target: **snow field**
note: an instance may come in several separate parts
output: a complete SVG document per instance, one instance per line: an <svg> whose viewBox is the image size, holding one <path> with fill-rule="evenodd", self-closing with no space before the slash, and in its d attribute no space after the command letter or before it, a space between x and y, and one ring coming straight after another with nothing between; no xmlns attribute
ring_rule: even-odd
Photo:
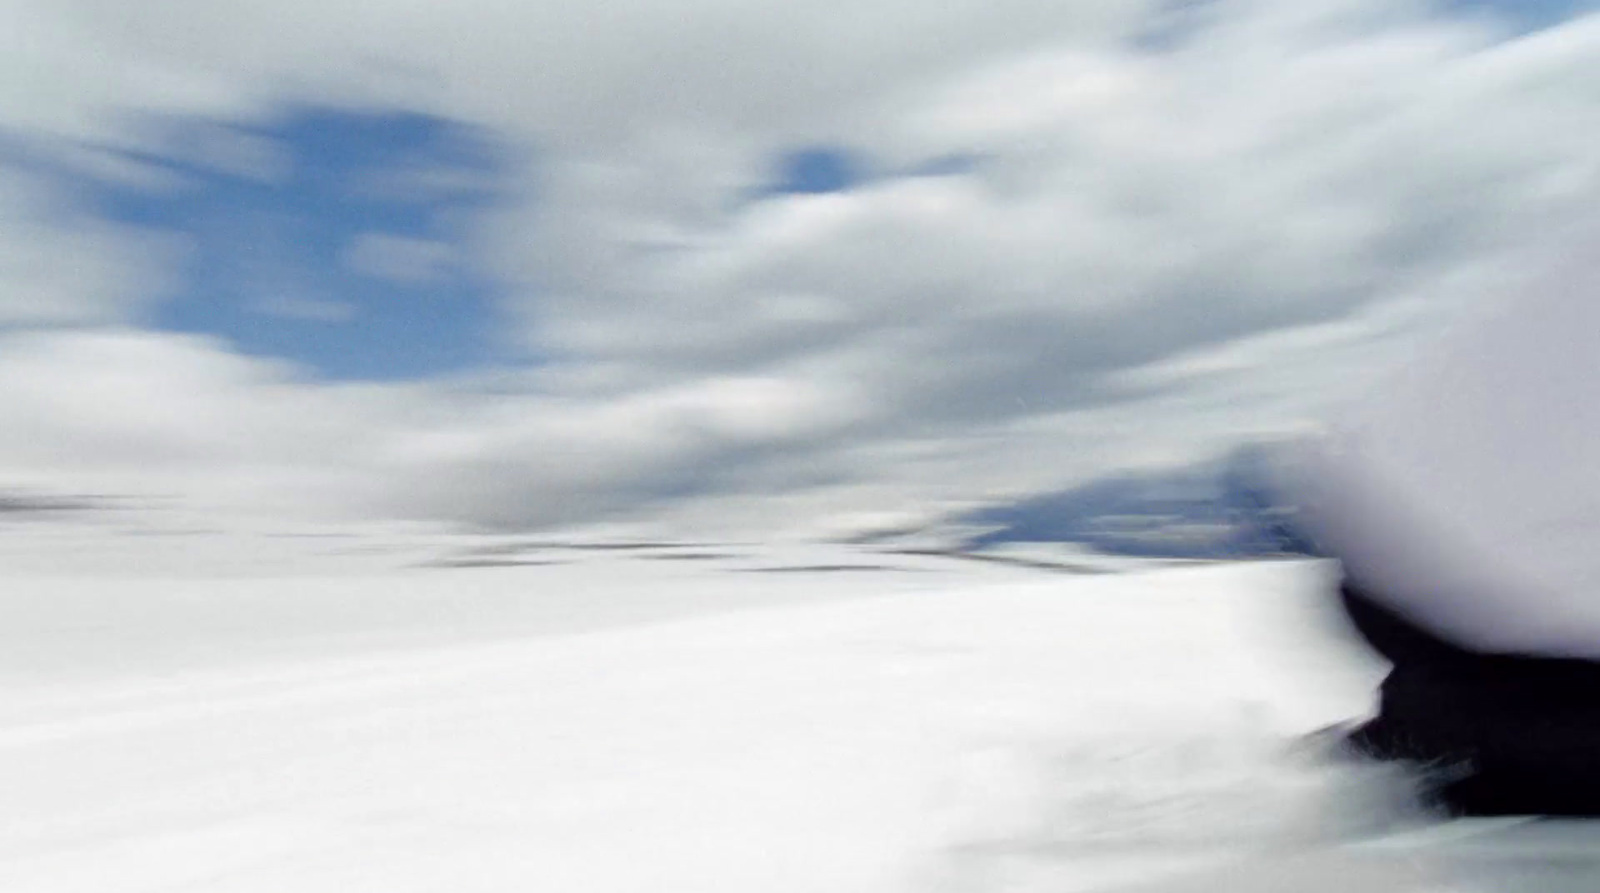
<svg viewBox="0 0 1600 893"><path fill-rule="evenodd" d="M632 621L597 603L589 625L570 601L544 627L530 619L498 638L469 623L434 638L341 639L239 659L195 656L176 669L158 661L87 676L16 677L4 693L0 769L6 820L0 839L0 889L28 893L507 891L845 891L1108 890L1269 854L1306 851L1373 832L1395 820L1394 786L1289 753L1294 735L1363 711L1380 668L1341 646L1319 614L1324 568L1285 563L1209 567L1101 577L920 571L916 580L863 572L733 576L722 566L672 571L657 597L689 599L683 613L641 611ZM434 573L427 585L488 587L502 594L535 585L547 568ZM737 587L777 587L789 603L742 610L693 599L733 578ZM640 582L612 571L559 571L564 587L591 582L590 597L605 601L608 587ZM320 581L333 613L338 592L371 605L373 576Z"/></svg>

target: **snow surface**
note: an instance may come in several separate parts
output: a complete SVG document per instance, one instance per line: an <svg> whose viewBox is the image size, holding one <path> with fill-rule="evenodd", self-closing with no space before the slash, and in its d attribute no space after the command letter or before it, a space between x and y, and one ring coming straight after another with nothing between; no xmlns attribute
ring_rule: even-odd
<svg viewBox="0 0 1600 893"><path fill-rule="evenodd" d="M1296 755L1291 743L1304 731L1364 712L1381 668L1340 638L1326 611L1326 568L1308 562L1223 565L1092 576L931 555L887 555L840 547L580 549L500 550L527 562L517 566L392 568L323 575L173 577L15 573L5 578L0 620L0 890L99 893L408 893L412 891L813 891L1388 890L1504 890L1418 862L1362 856L1358 843L1406 818L1398 779Z"/></svg>

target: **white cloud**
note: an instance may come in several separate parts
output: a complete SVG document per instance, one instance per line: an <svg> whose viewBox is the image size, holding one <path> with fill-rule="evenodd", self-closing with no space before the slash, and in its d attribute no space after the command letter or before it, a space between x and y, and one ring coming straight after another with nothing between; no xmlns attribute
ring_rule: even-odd
<svg viewBox="0 0 1600 893"><path fill-rule="evenodd" d="M206 111L255 100L284 87L355 99L423 103L566 147L606 145L641 122L800 131L837 117L840 107L895 85L1017 47L1065 39L1088 39L1125 30L1144 4L1113 0L1064 4L1043 0L962 0L933 7L901 0L860 3L832 0L804 4L629 0L582 4L409 0L292 0L273 4L156 0L133 7L108 0L6 0L0 7L6 61L17 77L1 79L0 115L62 129L90 127L107 108L146 107Z"/></svg>
<svg viewBox="0 0 1600 893"><path fill-rule="evenodd" d="M292 158L287 148L278 140L224 126L193 127L181 141L169 141L163 144L167 154L175 160L197 167L264 183L281 184L292 174Z"/></svg>
<svg viewBox="0 0 1600 893"><path fill-rule="evenodd" d="M0 341L0 465L16 482L50 484L51 489L139 496L178 496L205 508L324 517L383 516L513 525L571 523L674 495L681 482L713 478L797 437L833 432L850 423L851 402L802 381L720 378L599 401L535 395L492 395L448 385L330 385L302 380L286 365L236 356L209 339L118 329L15 333Z"/></svg>
<svg viewBox="0 0 1600 893"><path fill-rule="evenodd" d="M171 465L170 485L257 500L508 523L567 522L687 494L748 493L768 518L962 499L1055 484L1121 462L1181 457L1248 434L1290 427L1395 353L1445 305L1516 274L1519 247L1588 212L1600 190L1600 89L1589 68L1600 51L1600 15L1519 39L1432 14L1426 5L1365 0L1222 0L1204 5L1161 52L1128 41L1154 4L1035 2L741 4L623 0L596 5L402 0L268 4L0 0L0 75L0 119L12 126L134 140L103 109L256 109L276 91L362 103L386 99L463 118L535 148L525 200L481 227L479 249L518 293L509 303L524 324L509 333L545 365L496 380L363 389L304 383L205 343L137 333L49 336L0 369L30 428L0 441L0 467L141 476ZM94 310L108 278L58 276L45 260L115 256L88 225L48 230L71 250L32 246L29 225L0 225L0 242L43 265L0 303L10 319L123 320L126 310ZM877 180L844 194L754 198L781 147L844 142L893 171L952 156L973 159L969 171ZM420 283L457 261L429 245L372 233L346 259L370 275ZM149 418L127 419L121 407L177 395ZM52 317L26 307L90 307Z"/></svg>
<svg viewBox="0 0 1600 893"><path fill-rule="evenodd" d="M146 230L104 222L71 205L39 175L0 167L0 327L108 322L127 319L170 285L172 266L182 257L183 244L173 237Z"/></svg>
<svg viewBox="0 0 1600 893"><path fill-rule="evenodd" d="M1409 315L1413 329L1439 317L1431 311L1481 295L1483 271L1521 262L1520 246L1554 238L1600 194L1600 102L1585 62L1600 51L1600 16L1518 40L1385 4L1215 4L1212 25L1172 53L1066 46L950 73L920 92L902 89L855 141L898 165L953 155L979 159L972 174L882 181L846 194L776 198L750 207L702 178L693 203L652 200L649 186L681 168L682 142L665 153L643 145L560 181L528 224L510 229L512 269L542 285L533 337L564 355L610 370L609 384L776 370L855 388L868 411L847 439L795 458L861 482L901 480L905 493L1026 489L1101 469L1138 451L1170 458L1222 445L1230 438L1291 427L1401 354L1398 341L1362 327L1351 351L1307 336L1357 318ZM1135 400L1123 389L1133 372L1206 351L1228 353L1235 375L1169 374L1158 395ZM699 169L728 171L727 140L705 139ZM1271 352L1231 348L1233 342L1285 344Z"/></svg>
<svg viewBox="0 0 1600 893"><path fill-rule="evenodd" d="M383 233L365 233L358 236L345 252L344 263L352 270L363 275L406 285L416 285L439 281L449 274L450 268L457 260L455 247L434 240Z"/></svg>

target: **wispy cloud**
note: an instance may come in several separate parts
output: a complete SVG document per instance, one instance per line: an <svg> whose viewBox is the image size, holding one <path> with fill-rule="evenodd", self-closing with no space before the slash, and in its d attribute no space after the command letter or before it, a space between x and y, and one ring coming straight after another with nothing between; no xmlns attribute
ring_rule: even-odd
<svg viewBox="0 0 1600 893"><path fill-rule="evenodd" d="M450 275L458 251L453 246L433 239L378 233L362 233L352 241L342 260L352 270L363 275L404 285L422 285L439 282Z"/></svg>

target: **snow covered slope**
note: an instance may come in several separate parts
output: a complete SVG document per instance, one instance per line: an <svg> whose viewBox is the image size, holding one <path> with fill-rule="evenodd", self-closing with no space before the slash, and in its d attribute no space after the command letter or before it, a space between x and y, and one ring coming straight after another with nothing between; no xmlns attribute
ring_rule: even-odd
<svg viewBox="0 0 1600 893"><path fill-rule="evenodd" d="M9 642L24 642L28 622L80 662L37 651L35 673L10 656L0 703L0 890L22 893L553 891L714 891L1267 890L1272 870L1302 879L1340 869L1378 871L1391 890L1423 890L1462 863L1376 856L1361 843L1397 820L1399 786L1373 774L1292 755L1293 735L1362 711L1381 668L1341 644L1322 611L1323 568L1312 564L1232 565L1089 577L930 558L746 552L732 557L660 560L614 555L550 566L418 570L268 581L13 577L4 581Z"/></svg>

